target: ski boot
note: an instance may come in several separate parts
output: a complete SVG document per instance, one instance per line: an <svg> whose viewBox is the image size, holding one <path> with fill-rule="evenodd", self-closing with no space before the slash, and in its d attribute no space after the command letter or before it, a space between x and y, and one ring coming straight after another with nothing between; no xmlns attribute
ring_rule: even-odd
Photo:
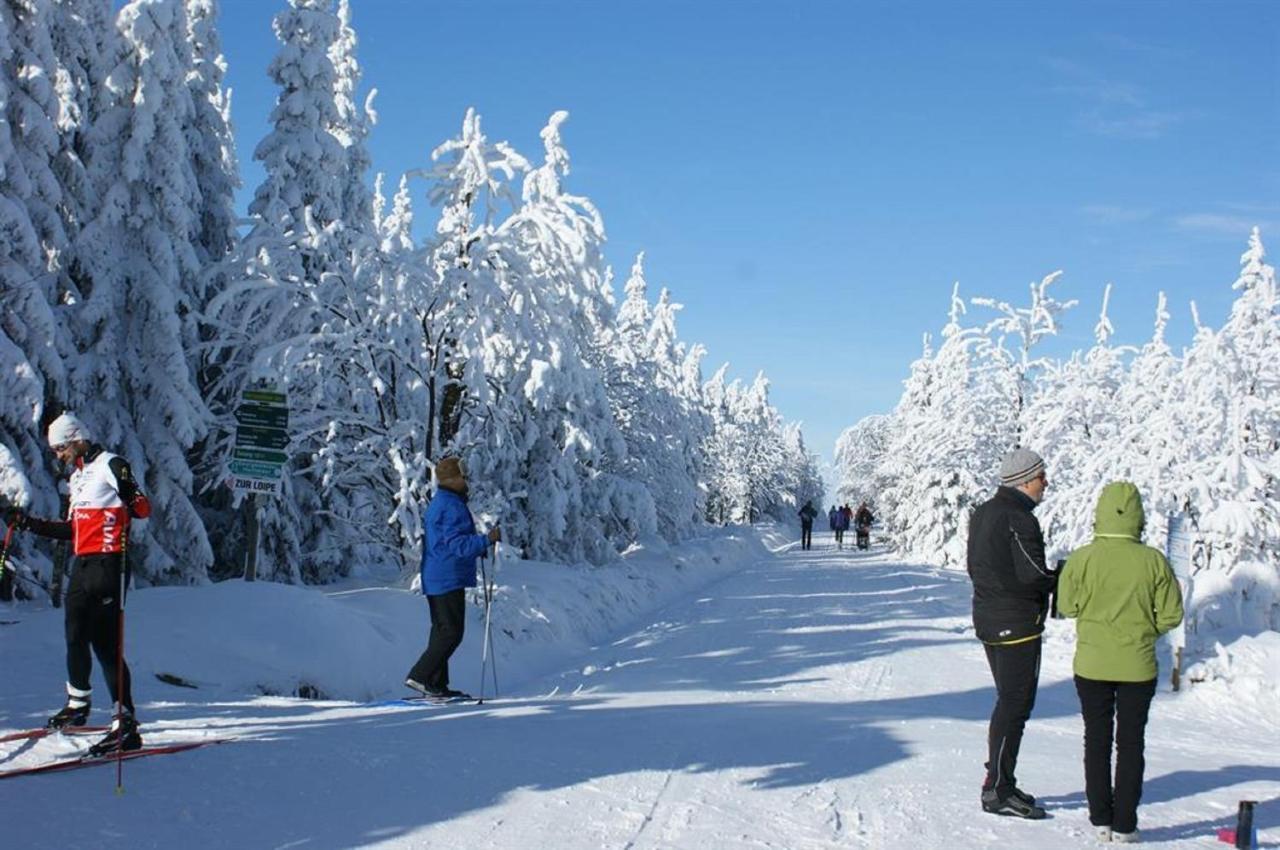
<svg viewBox="0 0 1280 850"><path fill-rule="evenodd" d="M51 729L59 729L87 725L90 714L90 702L84 699L69 698L67 704L58 712L48 719L46 726Z"/></svg>
<svg viewBox="0 0 1280 850"><path fill-rule="evenodd" d="M140 749L143 742L138 730L137 723L131 712L125 712L115 719L109 732L89 749L88 756L95 758L108 756L119 751L130 751Z"/></svg>

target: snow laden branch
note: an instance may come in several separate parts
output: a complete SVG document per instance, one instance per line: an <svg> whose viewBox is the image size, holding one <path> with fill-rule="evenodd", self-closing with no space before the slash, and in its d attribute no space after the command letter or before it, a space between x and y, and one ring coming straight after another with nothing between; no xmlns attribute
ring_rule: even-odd
<svg viewBox="0 0 1280 850"><path fill-rule="evenodd" d="M1032 286L1028 305L975 297L970 303L995 310L996 318L970 328L961 323L966 311L956 288L938 347L926 336L922 355L913 363L897 407L888 417L864 420L842 434L837 449L842 495L874 498L894 546L910 558L958 569L964 567L969 510L992 491L1001 455L1020 444L1044 455L1051 486L1039 512L1052 560L1091 540L1097 492L1108 482L1124 478L1139 486L1146 508L1146 542L1162 549L1170 515L1183 514L1193 531L1196 592L1189 627L1209 633L1280 628L1280 338L1280 305L1274 268L1266 263L1260 233L1254 228L1232 288L1236 299L1222 328L1208 327L1191 304L1196 336L1183 352L1172 351L1165 338L1171 316L1163 292L1157 300L1150 340L1139 347L1117 344L1109 312L1112 285L1103 288L1092 348L1057 358L1042 353L1042 344L1057 333L1073 301L1059 301L1048 293L1059 272Z"/></svg>

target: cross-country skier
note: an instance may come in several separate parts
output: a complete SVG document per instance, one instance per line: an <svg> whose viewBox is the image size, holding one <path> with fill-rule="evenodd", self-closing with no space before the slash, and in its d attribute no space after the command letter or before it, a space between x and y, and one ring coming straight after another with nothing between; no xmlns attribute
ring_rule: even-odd
<svg viewBox="0 0 1280 850"><path fill-rule="evenodd" d="M811 500L805 503L798 513L801 522L802 542L802 550L810 550L812 543L812 526L818 512L813 506Z"/></svg>
<svg viewBox="0 0 1280 850"><path fill-rule="evenodd" d="M496 525L486 535L478 534L467 503L468 487L461 459L446 456L436 466L437 489L424 515L424 541L421 575L422 590L428 601L431 624L428 645L408 674L405 684L410 688L432 698L466 697L465 693L449 688L448 660L463 640L465 624L465 588L477 586L477 559L485 554L489 546L502 538Z"/></svg>
<svg viewBox="0 0 1280 850"><path fill-rule="evenodd" d="M856 541L859 549L868 549L870 537L869 535L871 526L874 520L872 513L867 505L866 501L862 501L855 515Z"/></svg>
<svg viewBox="0 0 1280 850"><path fill-rule="evenodd" d="M846 506L842 506L836 509L835 526L835 537L838 549L843 549L843 540L845 531L849 528L850 514Z"/></svg>
<svg viewBox="0 0 1280 850"><path fill-rule="evenodd" d="M1139 491L1131 482L1114 482L1104 487L1096 505L1093 542L1073 552L1063 570L1058 589L1058 610L1062 615L1076 618L1077 639L1073 670L1085 728L1085 780L1090 819L1102 841L1137 842L1137 806L1142 794L1146 721L1157 683L1156 639L1182 622L1183 608L1180 587L1163 553L1140 542L1145 516ZM1114 786L1112 780L1112 741L1116 752Z"/></svg>
<svg viewBox="0 0 1280 850"><path fill-rule="evenodd" d="M150 516L150 503L137 486L127 461L95 443L88 428L73 413L65 412L50 424L47 434L49 445L60 462L72 468L70 479L70 511L68 520L47 520L12 511L10 519L16 526L43 536L72 541L75 564L65 600L65 626L68 699L64 707L47 721L50 728L87 725L91 704L91 652L97 656L115 706L115 715L110 732L89 750L94 756L142 747L134 711L129 670L120 645L121 588L128 585L127 543L132 519Z"/></svg>
<svg viewBox="0 0 1280 850"><path fill-rule="evenodd" d="M1042 633L1057 575L1046 567L1043 533L1032 511L1042 501L1048 481L1042 457L1032 451L1019 447L1004 457L1000 469L1000 485L993 497L976 508L970 518L967 557L968 571L973 584L973 618L976 636L982 641L998 695L989 724L987 773L980 796L984 812L1041 820L1047 815L1031 796L1016 787L1015 769L1024 728L1034 705L1038 682Z"/></svg>

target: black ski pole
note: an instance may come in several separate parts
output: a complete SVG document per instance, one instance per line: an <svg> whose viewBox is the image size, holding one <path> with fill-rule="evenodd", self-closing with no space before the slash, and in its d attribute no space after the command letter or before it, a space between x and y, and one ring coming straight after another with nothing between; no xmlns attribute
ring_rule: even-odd
<svg viewBox="0 0 1280 850"><path fill-rule="evenodd" d="M22 575L8 563L8 556L16 524L12 523L7 525L3 543L0 547L0 589L0 599L7 601L13 598L13 580L28 582L28 584L43 590L48 590L35 579Z"/></svg>
<svg viewBox="0 0 1280 850"><path fill-rule="evenodd" d="M11 521L7 526L2 548L0 546L0 581L3 581L6 574L9 550L16 525Z"/></svg>
<svg viewBox="0 0 1280 850"><path fill-rule="evenodd" d="M125 738L123 697L124 699L124 669L125 597L127 581L126 556L127 546L127 531L122 534L120 566L120 582L118 602L118 627L116 660L117 664L116 717L117 747L116 752L117 772L116 795L123 795L124 791L122 781L123 757L123 746Z"/></svg>

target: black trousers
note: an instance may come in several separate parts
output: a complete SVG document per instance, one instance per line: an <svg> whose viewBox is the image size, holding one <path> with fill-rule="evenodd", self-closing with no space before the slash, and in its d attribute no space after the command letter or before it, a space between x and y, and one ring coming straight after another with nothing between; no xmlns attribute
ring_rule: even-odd
<svg viewBox="0 0 1280 850"><path fill-rule="evenodd" d="M443 690L449 687L448 660L463 640L465 625L465 589L459 589L442 594L427 596L429 606L431 623L428 645L411 670L408 677L434 690Z"/></svg>
<svg viewBox="0 0 1280 850"><path fill-rule="evenodd" d="M802 550L807 550L811 548L812 542L812 524L802 524Z"/></svg>
<svg viewBox="0 0 1280 850"><path fill-rule="evenodd" d="M1091 823L1096 826L1111 826L1115 832L1129 833L1137 829L1137 807L1141 798L1144 772L1145 729L1150 707L1156 688L1156 679L1145 682L1106 682L1075 676L1075 683L1081 706L1085 729L1085 782ZM1113 733L1116 757L1114 786L1112 780L1112 757Z"/></svg>
<svg viewBox="0 0 1280 850"><path fill-rule="evenodd" d="M1041 654L1041 639L1010 645L985 645L986 655L996 687L997 697L989 724L987 773L983 789L994 788L1001 797L1007 796L1016 786L1016 764L1025 726L1033 708L1037 691Z"/></svg>
<svg viewBox="0 0 1280 850"><path fill-rule="evenodd" d="M844 533L844 529L837 528L835 531L835 538L838 545L842 545Z"/></svg>
<svg viewBox="0 0 1280 850"><path fill-rule="evenodd" d="M117 670L117 659L120 649L121 572L124 558L119 553L77 557L65 600L65 629L68 684L77 691L86 694L91 691L92 654L98 658L113 702L122 704L129 712L133 712L130 671L120 655L122 670Z"/></svg>

